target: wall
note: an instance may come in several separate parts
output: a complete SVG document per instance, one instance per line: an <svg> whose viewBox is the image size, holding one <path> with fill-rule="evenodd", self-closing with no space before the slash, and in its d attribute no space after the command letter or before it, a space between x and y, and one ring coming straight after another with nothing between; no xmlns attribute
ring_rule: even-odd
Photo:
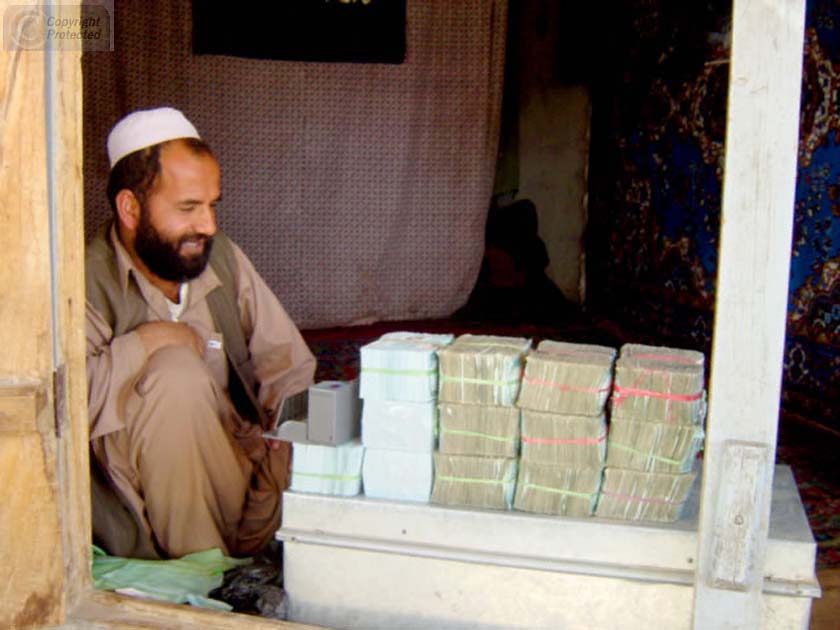
<svg viewBox="0 0 840 630"><path fill-rule="evenodd" d="M586 186L589 139L590 96L587 86L567 80L564 70L574 60L558 54L558 43L566 38L570 31L581 26L562 1L545 2L527 0L510 11L520 11L518 16L511 15L511 28L517 27L519 103L519 197L530 199L536 204L539 220L539 233L546 246L550 261L546 273L569 300L579 302L582 298L583 245L582 238L586 220Z"/></svg>
<svg viewBox="0 0 840 630"><path fill-rule="evenodd" d="M581 302L583 259L582 237L586 219L585 198L588 155L589 107L589 92L584 86L550 86L531 89L523 94L520 122L520 197L531 199L537 207L539 218L539 233L546 246L550 261L546 273L570 301Z"/></svg>

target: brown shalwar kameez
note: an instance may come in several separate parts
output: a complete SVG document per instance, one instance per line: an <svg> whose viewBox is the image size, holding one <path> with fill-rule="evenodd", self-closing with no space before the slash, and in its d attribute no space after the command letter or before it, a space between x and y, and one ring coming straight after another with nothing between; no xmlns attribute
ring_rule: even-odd
<svg viewBox="0 0 840 630"><path fill-rule="evenodd" d="M279 524L280 509L279 496L287 484L289 450L270 451L260 436L261 428L239 418L227 394L228 370L222 336L216 332L205 296L221 282L209 264L202 274L190 282L185 306L177 320L191 326L205 343L204 358L185 346L166 346L149 357L136 331L115 337L105 320L88 302L86 324L88 385L92 451L131 508L167 554L174 557L217 546L229 554L250 554L267 542ZM296 327L242 251L234 245L237 268L237 301L259 389L259 402L271 415L285 396L304 390L312 383L316 362ZM147 322L172 320L164 295L137 269L112 228L110 238L115 248L119 279L124 290L132 274L147 305Z"/></svg>

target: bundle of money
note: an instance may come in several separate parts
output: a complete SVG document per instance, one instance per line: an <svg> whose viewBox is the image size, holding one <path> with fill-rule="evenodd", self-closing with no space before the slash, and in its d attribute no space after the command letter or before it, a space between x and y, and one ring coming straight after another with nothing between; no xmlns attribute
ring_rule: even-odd
<svg viewBox="0 0 840 630"><path fill-rule="evenodd" d="M615 349L596 345L578 344L544 340L538 347L527 355L522 384L517 403L520 408L545 412L589 416L597 416L602 414L611 389L613 364L616 353Z"/></svg>
<svg viewBox="0 0 840 630"><path fill-rule="evenodd" d="M605 415L592 417L545 413L523 410L521 430L521 457L524 462L542 464L571 465L590 467L603 467L605 463L607 431Z"/></svg>
<svg viewBox="0 0 840 630"><path fill-rule="evenodd" d="M353 496L359 494L361 486L364 448L358 438L337 446L330 446L295 442L293 446L293 461L290 490L298 492L345 496Z"/></svg>
<svg viewBox="0 0 840 630"><path fill-rule="evenodd" d="M505 407L451 403L439 403L439 449L440 453L512 458L517 456L519 443L520 410L514 407Z"/></svg>
<svg viewBox="0 0 840 630"><path fill-rule="evenodd" d="M433 475L433 456L431 452L415 452L384 449L365 449L364 460L362 469L365 495L371 498L428 503L430 497Z"/></svg>
<svg viewBox="0 0 840 630"><path fill-rule="evenodd" d="M439 335L409 332L392 332L384 335L379 339L362 347L360 351L360 398L367 400L381 400L411 402L427 402L436 400L438 386L438 363L436 351L441 347L448 344L454 339L453 335Z"/></svg>
<svg viewBox="0 0 840 630"><path fill-rule="evenodd" d="M620 356L616 362L611 404L612 418L622 417L653 422L666 422L672 424L701 424L705 415L704 368L704 354L695 351L633 344L627 344L622 347Z"/></svg>
<svg viewBox="0 0 840 630"><path fill-rule="evenodd" d="M362 441L366 449L386 449L398 451L420 452L431 453L435 446L438 411L436 401L419 403L413 402L373 400L364 400L361 422Z"/></svg>
<svg viewBox="0 0 840 630"><path fill-rule="evenodd" d="M519 391L523 358L531 343L529 339L509 337L470 335L461 335L450 345L438 350L439 372L439 401L446 402L500 406L513 406Z"/></svg>
<svg viewBox="0 0 840 630"><path fill-rule="evenodd" d="M648 521L671 522L678 520L688 495L697 476L695 472L680 474L653 472L645 472L607 467L604 472L604 478L595 512L596 516L636 521Z"/></svg>
<svg viewBox="0 0 840 630"><path fill-rule="evenodd" d="M660 423L639 421L627 418L613 417L610 427L607 466L649 472L687 473L691 470L697 455L703 445L704 435L703 426Z"/></svg>
<svg viewBox="0 0 840 630"><path fill-rule="evenodd" d="M431 499L433 503L450 506L460 506L509 510L511 506L516 482L517 460L512 458L483 457L434 453L435 477Z"/></svg>
<svg viewBox="0 0 840 630"><path fill-rule="evenodd" d="M579 517L585 517L593 514L595 507L602 476L602 466L593 467L550 465L522 461L520 465L514 503L514 508L518 510L546 514Z"/></svg>

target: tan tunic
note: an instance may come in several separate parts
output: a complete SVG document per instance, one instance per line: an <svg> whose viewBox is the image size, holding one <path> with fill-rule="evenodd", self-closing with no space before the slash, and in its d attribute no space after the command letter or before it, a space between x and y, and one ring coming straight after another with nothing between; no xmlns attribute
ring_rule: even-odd
<svg viewBox="0 0 840 630"><path fill-rule="evenodd" d="M148 357L139 335L134 331L115 338L109 325L88 302L86 322L88 395L92 446L97 459L108 470L121 493L137 514L144 514L159 543L172 557L218 545L226 552L236 552L243 522L264 518L249 509L249 496L257 485L253 478L267 475L266 470L279 467L277 460L269 466L257 428L239 419L227 395L227 362L221 335L216 333L205 296L221 282L209 264L202 274L190 282L186 305L177 320L191 326L205 343L204 359L180 349L165 348ZM316 362L297 329L243 252L233 243L237 266L238 307L259 387L258 400L271 416L284 397L306 389L312 383ZM147 322L172 320L165 296L136 268L112 228L110 237L115 249L121 286L126 287L132 273L147 304ZM191 436L190 421L199 426L200 439ZM265 512L268 499L262 491L259 510ZM172 446L166 442L177 442L179 436L192 443ZM262 537L272 523L258 523ZM159 475L161 470L171 470L171 478ZM250 439L239 439L243 432L252 434ZM286 471L275 471L276 478Z"/></svg>

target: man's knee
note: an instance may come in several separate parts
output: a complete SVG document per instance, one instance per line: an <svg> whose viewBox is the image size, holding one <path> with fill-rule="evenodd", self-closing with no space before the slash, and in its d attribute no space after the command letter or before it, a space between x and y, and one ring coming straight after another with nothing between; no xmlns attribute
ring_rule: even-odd
<svg viewBox="0 0 840 630"><path fill-rule="evenodd" d="M135 435L147 449L167 450L172 445L157 443L161 430L176 443L181 438L193 441L196 435L211 434L216 426L221 431L220 417L222 392L205 363L193 350L184 346L168 346L153 353L149 358L142 376L135 385L135 411L128 414L133 416L132 424Z"/></svg>
<svg viewBox="0 0 840 630"><path fill-rule="evenodd" d="M137 393L143 396L151 395L173 397L195 397L203 393L212 394L213 377L203 360L188 346L172 345L157 350L148 359L142 376L136 386Z"/></svg>

